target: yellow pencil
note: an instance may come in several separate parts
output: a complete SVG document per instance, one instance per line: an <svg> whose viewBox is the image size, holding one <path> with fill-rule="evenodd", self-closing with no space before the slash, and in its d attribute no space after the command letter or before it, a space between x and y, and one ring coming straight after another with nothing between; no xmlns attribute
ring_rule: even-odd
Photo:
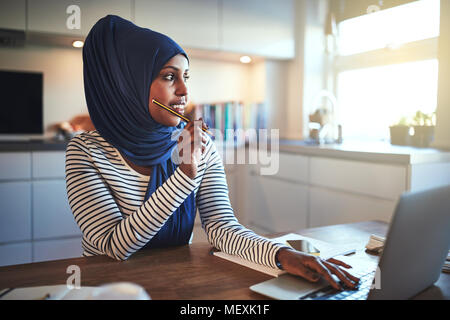
<svg viewBox="0 0 450 320"><path fill-rule="evenodd" d="M157 101L154 99L152 99L152 102L170 112L179 117L187 123L188 123L192 120L190 120L177 112L174 110ZM203 125L201 129L210 135L212 135L213 134L209 131Z"/></svg>

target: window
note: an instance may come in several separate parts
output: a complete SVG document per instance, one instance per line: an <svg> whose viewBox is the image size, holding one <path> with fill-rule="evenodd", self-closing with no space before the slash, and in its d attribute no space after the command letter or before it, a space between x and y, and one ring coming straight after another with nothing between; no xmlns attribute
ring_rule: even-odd
<svg viewBox="0 0 450 320"><path fill-rule="evenodd" d="M412 117L418 109L428 114L435 111L437 104L438 72L437 47L439 32L440 0L419 0L408 4L380 11L344 21L339 24L339 36L338 41L339 55L335 60L336 92L339 103L339 118L342 125L344 138L389 139L389 126L397 122L403 117Z"/></svg>
<svg viewBox="0 0 450 320"><path fill-rule="evenodd" d="M372 50L384 48L395 48L401 44L416 41L437 37L439 36L440 4L440 0L420 0L404 5L376 12L359 17L342 21L339 25L339 50L341 55L346 55L355 54Z"/></svg>
<svg viewBox="0 0 450 320"><path fill-rule="evenodd" d="M389 138L389 126L399 121L403 116L412 117L418 109L427 114L435 111L437 103L437 92L438 64L437 59L428 60L353 70L341 72L338 79L339 87L338 95L340 98L339 103L341 107L340 114L345 137L380 139Z"/></svg>

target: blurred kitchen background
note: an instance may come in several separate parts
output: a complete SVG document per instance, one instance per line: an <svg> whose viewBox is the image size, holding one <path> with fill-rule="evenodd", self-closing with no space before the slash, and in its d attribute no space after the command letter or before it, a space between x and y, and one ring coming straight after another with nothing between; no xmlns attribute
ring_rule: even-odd
<svg viewBox="0 0 450 320"><path fill-rule="evenodd" d="M224 133L228 129L278 129L280 140L277 172L273 175L262 175L260 168L268 164L243 164L225 163L231 203L241 223L261 234L298 230L303 228L371 220L389 221L400 193L450 184L450 0L70 0L0 0L0 9L0 266L81 256L81 234L72 217L67 200L64 177L64 160L67 141L76 133L93 129L88 116L83 86L82 44L92 25L106 14L116 14L137 24L169 35L187 51L190 57L190 115L202 115L210 126ZM244 150L248 154L256 151L251 138L227 135L223 150ZM193 241L206 241L198 218Z"/></svg>

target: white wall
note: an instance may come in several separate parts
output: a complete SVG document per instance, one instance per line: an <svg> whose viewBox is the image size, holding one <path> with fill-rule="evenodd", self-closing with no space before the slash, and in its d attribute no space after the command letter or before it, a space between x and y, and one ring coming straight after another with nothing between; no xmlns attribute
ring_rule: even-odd
<svg viewBox="0 0 450 320"><path fill-rule="evenodd" d="M286 138L289 134L288 119L288 103L289 99L288 95L288 91L290 84L289 79L290 69L289 71L290 62L284 61L278 61L268 60L265 64L266 83L265 81L266 89L264 93L265 100L268 108L268 127L271 129L279 129L280 138Z"/></svg>
<svg viewBox="0 0 450 320"><path fill-rule="evenodd" d="M438 99L436 114L437 122L436 127L435 140L433 144L434 147L446 149L450 149L450 68L450 0L441 0L441 8L439 49L438 53L439 61L439 76Z"/></svg>
<svg viewBox="0 0 450 320"><path fill-rule="evenodd" d="M251 69L249 65L245 65L237 61L237 63L202 59L198 59L190 57L190 78L188 81L190 96L190 101L194 103L207 103L231 101L239 101L248 102L250 98L249 91L252 86L248 80Z"/></svg>
<svg viewBox="0 0 450 320"><path fill-rule="evenodd" d="M295 25L294 29L295 47L295 58L287 62L287 72L284 78L287 82L284 92L287 98L283 113L283 130L280 130L280 137L290 139L302 139L308 137L307 123L308 125L308 115L311 108L310 105L314 98L322 89L326 89L326 85L324 80L325 72L324 28L327 11L327 0L297 0L295 3Z"/></svg>

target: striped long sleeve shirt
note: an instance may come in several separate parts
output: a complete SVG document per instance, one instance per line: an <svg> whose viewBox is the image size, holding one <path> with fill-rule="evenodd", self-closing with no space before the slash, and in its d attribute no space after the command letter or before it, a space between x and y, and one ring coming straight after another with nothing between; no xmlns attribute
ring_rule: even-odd
<svg viewBox="0 0 450 320"><path fill-rule="evenodd" d="M83 256L106 255L117 260L126 260L135 252L142 248L159 230L183 201L193 192L203 228L211 245L222 251L256 263L276 268L275 254L283 246L259 235L241 225L236 218L229 200L227 183L222 160L212 140L208 139L206 149L198 166L197 176L193 180L184 174L178 166L175 172L144 202L144 198L150 177L138 173L129 166L115 147L110 144L96 131L89 131L76 136L69 142L66 152L66 184L69 203L75 220L82 232Z"/></svg>

